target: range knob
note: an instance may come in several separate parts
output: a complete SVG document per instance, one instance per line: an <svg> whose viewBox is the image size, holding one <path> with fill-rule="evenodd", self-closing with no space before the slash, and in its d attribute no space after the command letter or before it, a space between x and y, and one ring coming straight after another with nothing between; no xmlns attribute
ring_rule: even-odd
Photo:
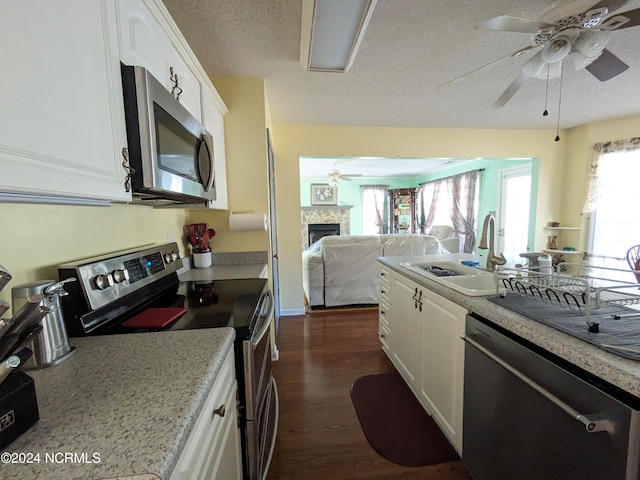
<svg viewBox="0 0 640 480"><path fill-rule="evenodd" d="M164 255L165 263L169 264L170 263L177 261L180 257L178 253L176 252L172 252Z"/></svg>
<svg viewBox="0 0 640 480"><path fill-rule="evenodd" d="M127 280L129 280L129 274L127 269L125 268L121 268L123 269L117 269L112 272L112 276L116 284L117 283L121 283Z"/></svg>
<svg viewBox="0 0 640 480"><path fill-rule="evenodd" d="M111 273L101 274L97 275L94 279L95 286L100 290L104 290L113 286L114 284L114 279Z"/></svg>

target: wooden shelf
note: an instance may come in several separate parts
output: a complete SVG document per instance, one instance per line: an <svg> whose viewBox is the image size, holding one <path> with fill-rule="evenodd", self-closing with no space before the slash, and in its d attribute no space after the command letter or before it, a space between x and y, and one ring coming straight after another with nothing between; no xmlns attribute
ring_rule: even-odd
<svg viewBox="0 0 640 480"><path fill-rule="evenodd" d="M580 227L556 227L546 226L543 228L550 230L580 230Z"/></svg>

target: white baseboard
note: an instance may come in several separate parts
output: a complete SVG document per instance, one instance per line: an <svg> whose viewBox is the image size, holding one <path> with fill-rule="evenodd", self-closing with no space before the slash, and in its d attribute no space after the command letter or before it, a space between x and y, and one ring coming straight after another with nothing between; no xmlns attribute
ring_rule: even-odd
<svg viewBox="0 0 640 480"><path fill-rule="evenodd" d="M285 309L280 311L280 316L292 316L305 315L305 312L306 313L304 308L300 308L298 309Z"/></svg>

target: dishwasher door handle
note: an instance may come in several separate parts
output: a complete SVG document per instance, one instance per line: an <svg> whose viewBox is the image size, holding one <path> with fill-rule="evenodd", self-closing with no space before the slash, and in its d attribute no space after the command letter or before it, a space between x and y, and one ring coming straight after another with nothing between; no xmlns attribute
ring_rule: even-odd
<svg viewBox="0 0 640 480"><path fill-rule="evenodd" d="M569 405L505 361L473 339L470 335L462 334L461 338L467 343L478 350L499 365L522 381L565 412L570 416L584 425L587 432L592 433L606 431L612 435L615 433L615 423L605 419L599 415L591 414L581 414L574 409Z"/></svg>

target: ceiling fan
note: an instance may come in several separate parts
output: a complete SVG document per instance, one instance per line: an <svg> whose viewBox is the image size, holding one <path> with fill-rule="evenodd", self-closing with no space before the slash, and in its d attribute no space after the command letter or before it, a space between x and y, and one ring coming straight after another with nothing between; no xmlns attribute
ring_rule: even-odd
<svg viewBox="0 0 640 480"><path fill-rule="evenodd" d="M516 57L530 51L538 50L536 54L523 64L521 72L492 106L496 108L503 107L526 82L529 78L548 79L560 77L565 60L571 60L576 70L585 69L603 83L627 70L629 66L605 48L612 31L640 25L640 8L620 13L614 13L625 6L630 0L605 0L597 2L593 0L573 0L551 10L539 20L533 20L503 15L491 19L477 27L487 30L527 33L533 34L533 44L523 48L446 83L437 88L456 82L469 75L509 57Z"/></svg>
<svg viewBox="0 0 640 480"><path fill-rule="evenodd" d="M342 174L336 169L336 165L334 162L333 169L327 175L329 183L333 186L338 186L338 180L350 181L355 177L362 177L362 174Z"/></svg>

